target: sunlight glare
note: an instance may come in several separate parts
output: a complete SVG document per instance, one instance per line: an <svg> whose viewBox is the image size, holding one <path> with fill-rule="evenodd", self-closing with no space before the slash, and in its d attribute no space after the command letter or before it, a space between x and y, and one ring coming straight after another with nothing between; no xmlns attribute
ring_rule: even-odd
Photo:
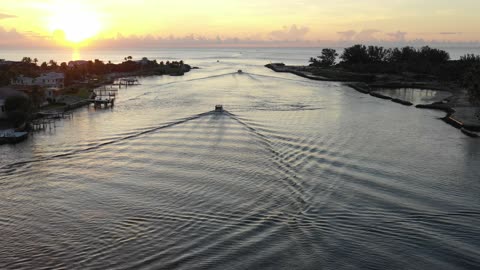
<svg viewBox="0 0 480 270"><path fill-rule="evenodd" d="M95 36L100 32L101 28L99 17L93 10L89 10L86 6L79 3L71 3L57 2L53 9L53 13L49 21L49 27L51 31L62 31L64 34L64 41L65 41L77 44Z"/></svg>

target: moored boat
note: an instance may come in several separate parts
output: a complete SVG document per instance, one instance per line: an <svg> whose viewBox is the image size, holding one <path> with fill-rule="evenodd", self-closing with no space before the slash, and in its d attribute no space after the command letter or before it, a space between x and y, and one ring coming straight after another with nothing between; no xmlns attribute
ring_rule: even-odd
<svg viewBox="0 0 480 270"><path fill-rule="evenodd" d="M16 132L15 130L11 129L7 130L0 131L0 144L14 144L22 141L28 138L28 132Z"/></svg>

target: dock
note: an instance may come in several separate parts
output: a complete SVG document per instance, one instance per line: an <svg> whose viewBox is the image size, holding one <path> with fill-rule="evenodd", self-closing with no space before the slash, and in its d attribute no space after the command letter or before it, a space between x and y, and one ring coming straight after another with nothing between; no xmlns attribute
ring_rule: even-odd
<svg viewBox="0 0 480 270"><path fill-rule="evenodd" d="M120 89L122 86L126 88L129 86L140 85L138 79L134 78L121 78L123 79L119 79L114 85L118 85Z"/></svg>
<svg viewBox="0 0 480 270"><path fill-rule="evenodd" d="M46 112L39 112L38 114L39 118L37 119L32 120L29 124L32 131L34 131L51 130L56 128L56 121L60 120L61 119L72 119L74 114L62 111L48 111Z"/></svg>
<svg viewBox="0 0 480 270"><path fill-rule="evenodd" d="M116 97L118 93L119 89L112 86L107 87L106 85L105 87L97 89L94 90L90 100L88 100L90 104L94 104L94 107L101 107L102 105L105 107L109 107L107 106L113 107L115 102Z"/></svg>
<svg viewBox="0 0 480 270"><path fill-rule="evenodd" d="M37 119L32 121L30 124L31 129L32 131L36 131L51 130L56 128L55 119L53 118L40 118L42 119Z"/></svg>

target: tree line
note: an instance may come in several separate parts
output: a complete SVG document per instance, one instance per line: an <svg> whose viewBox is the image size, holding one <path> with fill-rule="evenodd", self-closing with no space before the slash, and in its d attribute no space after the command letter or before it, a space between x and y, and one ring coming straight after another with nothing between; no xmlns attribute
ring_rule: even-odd
<svg viewBox="0 0 480 270"><path fill-rule="evenodd" d="M82 63L78 63L70 66L65 62L59 63L53 60L39 64L36 58L25 57L19 62L13 64L0 66L0 86L9 85L11 80L21 75L29 77L37 77L46 72L61 72L65 74L65 85L67 86L79 81L112 73L123 73L143 71L149 71L157 75L170 74L176 74L180 75L189 70L190 66L181 61L175 61L157 62L157 60L152 61L144 58L140 61L133 61L131 56L127 56L122 63L115 64L110 61L106 63L98 59L92 60Z"/></svg>
<svg viewBox="0 0 480 270"><path fill-rule="evenodd" d="M415 77L422 80L434 79L440 81L461 83L470 90L470 96L476 100L480 100L480 55L468 54L463 56L458 60L451 60L449 53L443 50L426 46L419 48L410 47L396 48L386 48L379 46L367 46L359 44L344 49L343 53L339 55L335 49L327 48L322 50L321 55L315 58L310 58L310 66L322 68L337 68L348 71L360 73L374 73L401 74L407 72L415 74ZM341 61L336 61L338 56Z"/></svg>

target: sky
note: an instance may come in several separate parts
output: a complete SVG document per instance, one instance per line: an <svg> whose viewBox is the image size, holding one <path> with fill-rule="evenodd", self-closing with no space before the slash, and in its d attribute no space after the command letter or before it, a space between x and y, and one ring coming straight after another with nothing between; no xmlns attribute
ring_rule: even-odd
<svg viewBox="0 0 480 270"><path fill-rule="evenodd" d="M480 16L476 15L480 7L480 0L336 0L234 0L183 0L179 1L145 0L1 0L0 11L0 47L19 47L84 46L95 47L168 46L314 46L321 44L350 43L378 43L385 42L408 43L430 42L449 43L478 43L480 39Z"/></svg>

